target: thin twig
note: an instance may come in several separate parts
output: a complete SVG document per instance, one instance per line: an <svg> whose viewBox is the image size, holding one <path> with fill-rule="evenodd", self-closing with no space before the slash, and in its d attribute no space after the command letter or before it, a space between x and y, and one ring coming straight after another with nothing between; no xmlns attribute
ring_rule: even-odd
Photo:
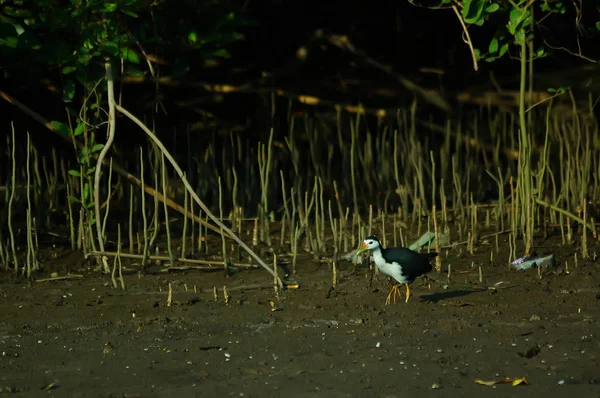
<svg viewBox="0 0 600 398"><path fill-rule="evenodd" d="M201 260L197 259L180 258L176 258L175 261L182 263L196 264L203 265L215 265L215 270L222 269L222 261ZM145 257L141 254L128 253L106 252L96 252L92 251L87 254L90 255L99 255L111 257L114 257L118 255L123 258L138 259L142 259ZM169 262L170 258L167 256L149 255L145 258L150 261L162 261ZM258 266L253 264L243 263L229 263L232 265L239 268L258 268Z"/></svg>
<svg viewBox="0 0 600 398"><path fill-rule="evenodd" d="M235 234L216 217L198 196L195 191L185 177L183 172L175 160L159 139L137 117L121 106L117 104L115 104L116 109L123 114L140 127L155 144L160 148L164 155L169 161L188 191L207 216L211 218L215 224L222 228L224 232L230 236L245 250L266 270L272 275L274 275L274 271L252 250ZM277 278L279 284L283 289L283 283L280 278Z"/></svg>
<svg viewBox="0 0 600 398"><path fill-rule="evenodd" d="M472 43L470 35L462 17L456 6L457 5L452 5L452 8L454 12L459 20L465 34L466 39L464 40L465 42L468 46L470 50L473 62L473 66L475 71L479 70L478 69L478 64L477 60Z"/></svg>

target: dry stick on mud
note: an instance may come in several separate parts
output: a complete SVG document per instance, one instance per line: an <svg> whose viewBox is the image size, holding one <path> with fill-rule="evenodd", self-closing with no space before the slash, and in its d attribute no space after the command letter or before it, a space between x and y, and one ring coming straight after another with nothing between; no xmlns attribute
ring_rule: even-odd
<svg viewBox="0 0 600 398"><path fill-rule="evenodd" d="M113 161L113 170L118 174L123 177L129 182L143 189L148 194L167 204L169 207L203 225L207 228L216 233L220 233L220 229L211 224L207 224L206 221L190 213L186 213L184 208L172 200L163 196L162 193L158 192L151 187L142 184L141 180L128 172L122 167ZM13 105L39 123L43 125L49 130L55 133L70 144L74 143L71 139L59 131L46 119L7 93L0 89L0 98L1 98ZM83 144L76 140L74 140L76 147L79 149L83 148ZM227 233L225 237L232 238ZM102 162L108 164L106 159Z"/></svg>
<svg viewBox="0 0 600 398"><path fill-rule="evenodd" d="M123 114L140 127L157 146L159 148L175 170L181 180L188 191L207 216L228 235L234 240L266 270L275 277L274 271L253 251L235 234L217 218L201 200L195 192L187 180L182 170L168 151L154 133L149 130L147 126L131 113L120 105L116 104L115 105L116 110ZM283 288L283 284L280 278L278 276L277 279L279 286Z"/></svg>

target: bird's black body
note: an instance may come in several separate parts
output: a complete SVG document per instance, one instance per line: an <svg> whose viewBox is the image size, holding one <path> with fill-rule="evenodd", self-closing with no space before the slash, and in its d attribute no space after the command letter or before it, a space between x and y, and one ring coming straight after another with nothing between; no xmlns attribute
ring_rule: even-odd
<svg viewBox="0 0 600 398"><path fill-rule="evenodd" d="M382 249L381 247L381 254L386 263L397 263L401 265L401 273L402 275L408 283L412 283L416 278L429 272L433 269L430 260L436 257L439 254L435 252L425 253L417 253L408 248L402 247Z"/></svg>

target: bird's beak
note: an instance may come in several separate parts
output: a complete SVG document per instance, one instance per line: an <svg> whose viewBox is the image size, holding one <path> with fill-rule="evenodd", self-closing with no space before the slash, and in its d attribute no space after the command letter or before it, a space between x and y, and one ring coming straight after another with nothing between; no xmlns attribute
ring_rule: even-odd
<svg viewBox="0 0 600 398"><path fill-rule="evenodd" d="M365 243L363 243L361 247L357 250L356 255L359 255L363 253L368 250L367 248L367 244Z"/></svg>

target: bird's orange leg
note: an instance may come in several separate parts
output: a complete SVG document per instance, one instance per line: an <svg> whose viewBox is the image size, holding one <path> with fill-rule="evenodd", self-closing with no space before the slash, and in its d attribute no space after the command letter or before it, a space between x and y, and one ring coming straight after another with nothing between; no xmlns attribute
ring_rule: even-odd
<svg viewBox="0 0 600 398"><path fill-rule="evenodd" d="M389 305L391 302L393 297L393 301L395 304L396 300L396 297L401 297L401 294L399 288L400 284L395 284L390 291L386 299L386 305Z"/></svg>
<svg viewBox="0 0 600 398"><path fill-rule="evenodd" d="M405 303L409 303L408 302L410 295L410 290L408 284L404 285L406 286L406 298Z"/></svg>

